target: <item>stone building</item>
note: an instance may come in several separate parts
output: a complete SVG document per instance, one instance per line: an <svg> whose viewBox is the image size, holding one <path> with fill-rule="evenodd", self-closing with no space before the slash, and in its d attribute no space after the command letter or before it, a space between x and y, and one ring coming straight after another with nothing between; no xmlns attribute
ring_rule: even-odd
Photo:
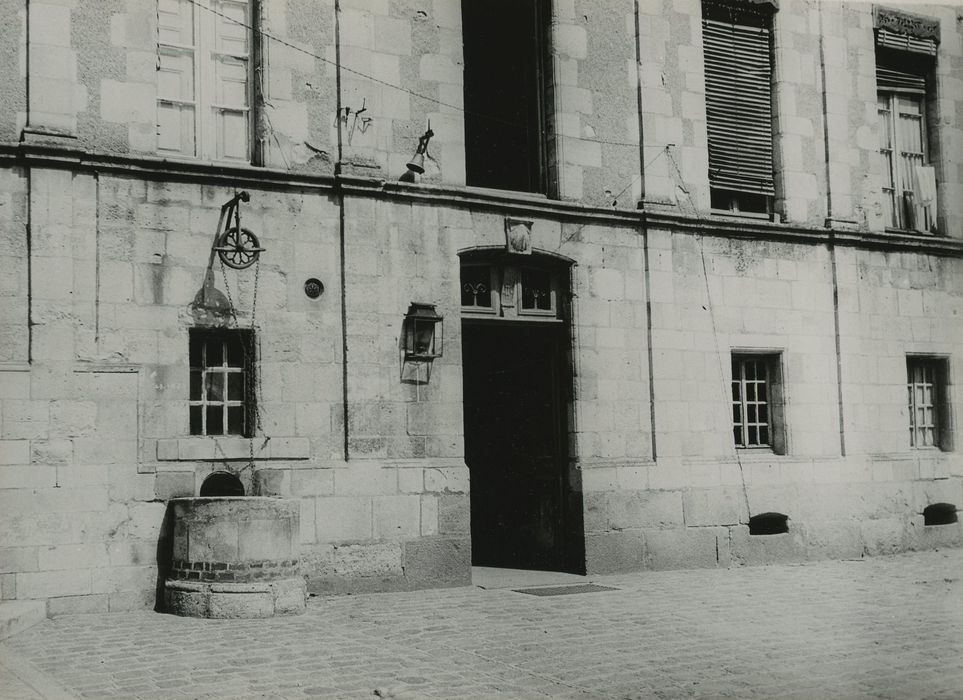
<svg viewBox="0 0 963 700"><path fill-rule="evenodd" d="M170 555L167 501L227 481L246 493L298 499L303 573L315 592L367 591L467 584L472 564L594 573L851 557L961 543L956 511L963 501L958 378L963 370L963 37L958 6L758 0L0 0L6 22L0 28L0 310L0 583L3 600L45 600L49 614L151 607Z"/></svg>

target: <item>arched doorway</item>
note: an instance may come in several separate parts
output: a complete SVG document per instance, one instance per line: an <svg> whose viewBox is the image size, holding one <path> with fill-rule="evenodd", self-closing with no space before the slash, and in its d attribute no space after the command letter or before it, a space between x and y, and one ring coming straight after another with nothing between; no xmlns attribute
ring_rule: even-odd
<svg viewBox="0 0 963 700"><path fill-rule="evenodd" d="M481 251L462 255L461 266L463 382L464 392L465 454L471 477L471 520L473 564L480 566L583 572L584 568L584 543L580 491L570 474L568 417L572 391L571 344L569 326L569 264L545 255L515 256Z"/></svg>

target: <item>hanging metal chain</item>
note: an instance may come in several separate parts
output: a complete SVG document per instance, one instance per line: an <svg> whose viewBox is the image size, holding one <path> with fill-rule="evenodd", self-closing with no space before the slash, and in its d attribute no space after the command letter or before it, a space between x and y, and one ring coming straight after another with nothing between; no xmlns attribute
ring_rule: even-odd
<svg viewBox="0 0 963 700"><path fill-rule="evenodd" d="M253 406L254 427L257 434L264 434L259 397L263 396L260 372L255 371L256 358L259 353L255 352L254 341L255 336L257 300L259 285L260 259L255 262L255 276L252 297L252 304L249 340L241 340L241 347L244 358L244 368L245 384L253 394L253 400L248 404ZM235 328L240 328L237 310L226 273L226 267L223 261L220 261L221 272L233 322ZM253 436L249 441L249 457L250 467L253 472L255 466L254 461L254 441ZM271 438L265 435L265 443ZM258 348L260 343L258 338Z"/></svg>

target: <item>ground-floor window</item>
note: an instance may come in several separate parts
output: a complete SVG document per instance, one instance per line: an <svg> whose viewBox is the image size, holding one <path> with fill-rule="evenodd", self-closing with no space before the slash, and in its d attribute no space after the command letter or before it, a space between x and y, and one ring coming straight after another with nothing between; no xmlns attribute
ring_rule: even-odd
<svg viewBox="0 0 963 700"><path fill-rule="evenodd" d="M768 448L780 453L784 452L784 441L782 437L782 425L780 367L779 354L745 353L733 352L732 357L732 412L734 445L739 448Z"/></svg>
<svg viewBox="0 0 963 700"><path fill-rule="evenodd" d="M907 378L910 443L913 448L924 448L931 447L946 448L947 431L943 425L948 417L948 407L945 403L946 391L946 360L942 358L924 357L907 357Z"/></svg>
<svg viewBox="0 0 963 700"><path fill-rule="evenodd" d="M191 435L236 435L251 436L253 430L254 400L253 380L254 362L253 330L245 329L227 329L209 330L191 329L190 334L190 429Z"/></svg>

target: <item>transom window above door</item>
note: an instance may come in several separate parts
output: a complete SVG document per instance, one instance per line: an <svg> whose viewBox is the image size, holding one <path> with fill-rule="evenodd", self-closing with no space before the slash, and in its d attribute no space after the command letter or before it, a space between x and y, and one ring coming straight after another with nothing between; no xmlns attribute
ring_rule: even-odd
<svg viewBox="0 0 963 700"><path fill-rule="evenodd" d="M540 266L508 264L493 262L464 263L461 268L461 303L463 316L491 317L535 321L550 321L561 320L563 316L561 273Z"/></svg>

